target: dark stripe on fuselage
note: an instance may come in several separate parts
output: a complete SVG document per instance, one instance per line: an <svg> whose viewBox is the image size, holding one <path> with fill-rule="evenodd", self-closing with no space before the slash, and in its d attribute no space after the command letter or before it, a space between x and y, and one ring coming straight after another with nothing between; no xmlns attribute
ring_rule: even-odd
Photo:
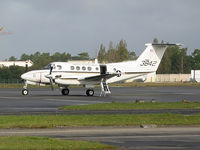
<svg viewBox="0 0 200 150"><path fill-rule="evenodd" d="M51 71L57 73L57 72L64 73L83 73L92 74L90 73L100 74L100 72L92 72L78 71L74 72L76 71Z"/></svg>

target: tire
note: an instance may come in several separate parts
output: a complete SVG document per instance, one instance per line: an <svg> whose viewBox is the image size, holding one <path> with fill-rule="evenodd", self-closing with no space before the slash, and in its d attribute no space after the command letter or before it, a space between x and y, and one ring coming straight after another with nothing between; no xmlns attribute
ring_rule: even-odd
<svg viewBox="0 0 200 150"><path fill-rule="evenodd" d="M69 93L69 89L62 89L61 93L63 94L61 95L68 95Z"/></svg>
<svg viewBox="0 0 200 150"><path fill-rule="evenodd" d="M22 91L22 95L28 95L29 91L27 89L23 89Z"/></svg>
<svg viewBox="0 0 200 150"><path fill-rule="evenodd" d="M115 72L119 75L116 76L119 77L121 76L121 72L122 71L118 70Z"/></svg>
<svg viewBox="0 0 200 150"><path fill-rule="evenodd" d="M93 96L94 94L94 90L93 89L89 89L86 91L86 95L89 96Z"/></svg>

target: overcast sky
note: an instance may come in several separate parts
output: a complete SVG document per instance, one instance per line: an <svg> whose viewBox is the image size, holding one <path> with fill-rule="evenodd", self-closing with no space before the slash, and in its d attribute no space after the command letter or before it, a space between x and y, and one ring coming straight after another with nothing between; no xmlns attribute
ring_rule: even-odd
<svg viewBox="0 0 200 150"><path fill-rule="evenodd" d="M188 49L189 53L193 52L196 48L200 49L200 0L0 0L0 27L4 27L4 31L0 32L10 32L13 34L0 36L0 59L6 59L12 56L19 58L23 53L30 54L35 53L36 51L53 53L58 52L63 52L70 53L73 55L83 52L87 52L94 58L102 42L107 48L111 40L114 44L118 43L122 38L127 42L129 51L135 51L138 56L143 51L145 42L146 43L152 42L154 37L157 37L160 41L163 40L173 43L178 42L183 43Z"/></svg>

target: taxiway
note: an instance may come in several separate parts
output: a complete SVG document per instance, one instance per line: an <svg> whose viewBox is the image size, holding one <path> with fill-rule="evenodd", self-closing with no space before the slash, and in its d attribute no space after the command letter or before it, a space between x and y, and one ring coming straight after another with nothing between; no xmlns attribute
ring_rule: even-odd
<svg viewBox="0 0 200 150"><path fill-rule="evenodd" d="M137 100L143 100L146 102L153 100L160 102L174 102L181 101L185 99L189 101L200 101L200 96L199 87L111 87L112 94L106 97L100 97L100 88L95 89L95 95L92 97L85 96L85 88L70 88L70 96L62 96L59 90L52 91L47 88L38 88L30 89L30 95L26 96L21 95L21 89L6 89L0 88L0 114L52 114L57 113L78 114L84 112L61 111L56 108L63 106L68 105L81 105L99 103L122 102L134 102ZM85 111L85 113L145 113L151 113L170 112L171 110L165 110L157 112L157 110L148 111L140 110L132 110L134 111L105 112L89 112ZM172 114L173 113L181 113L186 114L199 113L200 111L199 109L196 110L186 110L187 112L180 110L172 110Z"/></svg>
<svg viewBox="0 0 200 150"><path fill-rule="evenodd" d="M110 114L117 114L146 113L168 113L166 112L187 114L200 113L200 109L182 110L137 110L115 111L61 111L56 108L67 105L81 105L99 103L122 102L134 102L137 100L143 100L147 102L151 101L152 99L160 102L176 102L185 99L192 102L196 101L200 101L200 96L199 87L111 87L112 95L105 97L99 97L100 89L97 88L94 97L89 97L85 96L85 90L82 88L71 88L70 95L68 96L62 96L59 90L52 91L46 88L40 88L30 89L30 95L26 96L21 96L21 89L0 89L0 115L8 114L84 114L97 114L101 113ZM178 127L156 128L144 129L133 127L88 127L84 128L67 128L45 129L0 129L0 136L44 136L68 139L72 139L85 140L99 142L120 147L120 150L128 149L153 150L159 149L160 150L169 149L167 150L178 149L182 150L185 149L199 149L200 132L199 127Z"/></svg>
<svg viewBox="0 0 200 150"><path fill-rule="evenodd" d="M177 149L182 150L188 149L199 150L200 146L199 140L200 138L200 131L198 127L183 127L153 128L144 129L132 127L88 127L90 128L84 127L86 128L63 128L57 129L59 128L53 129L0 129L0 136L43 136L54 137L64 139L80 140L84 140L98 142L115 146L119 147L119 150L173 150Z"/></svg>

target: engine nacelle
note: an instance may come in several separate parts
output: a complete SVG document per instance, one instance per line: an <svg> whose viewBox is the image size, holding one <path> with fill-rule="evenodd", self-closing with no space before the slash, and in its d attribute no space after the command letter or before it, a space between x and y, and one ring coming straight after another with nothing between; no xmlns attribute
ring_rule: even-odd
<svg viewBox="0 0 200 150"><path fill-rule="evenodd" d="M28 83L26 84L34 85L45 86L47 85L35 82L30 81L25 81Z"/></svg>

